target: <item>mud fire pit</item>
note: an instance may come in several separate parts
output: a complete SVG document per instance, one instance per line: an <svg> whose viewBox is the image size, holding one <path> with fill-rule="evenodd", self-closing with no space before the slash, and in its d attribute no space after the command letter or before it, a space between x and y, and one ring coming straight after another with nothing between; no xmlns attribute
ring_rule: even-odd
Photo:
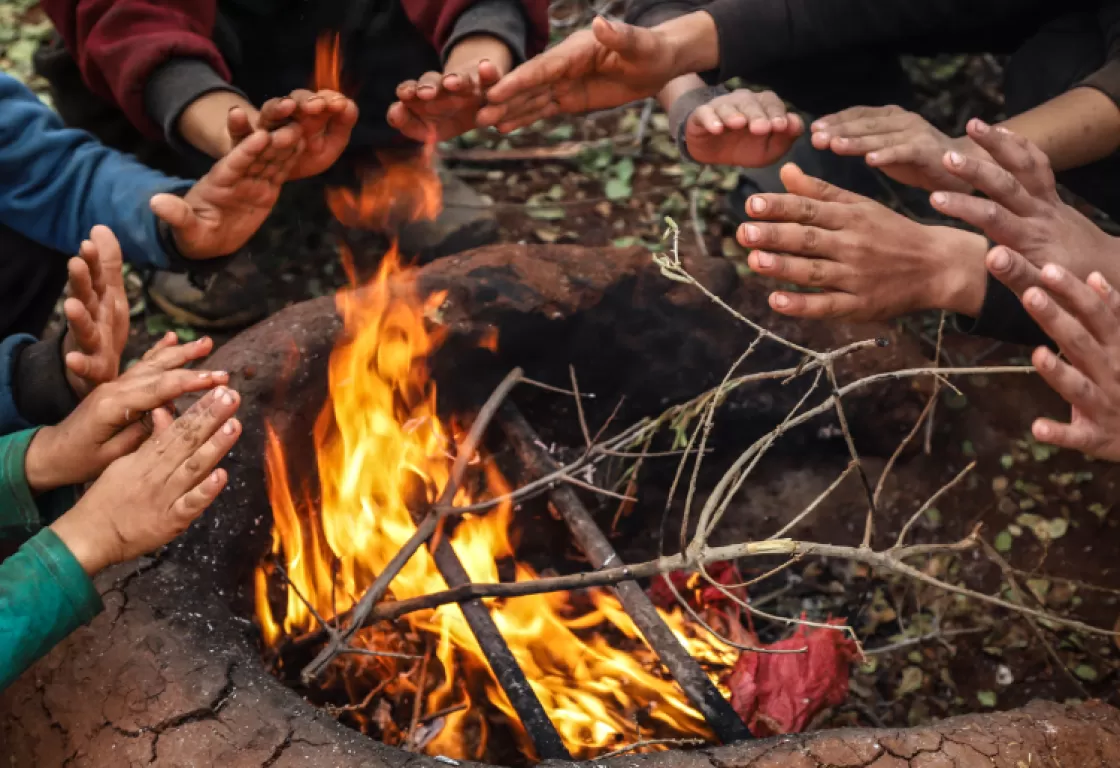
<svg viewBox="0 0 1120 768"><path fill-rule="evenodd" d="M956 719L909 731L838 731L730 744L748 735L698 666L711 661L682 622L668 628L633 581L615 591L542 597L522 615L501 610L532 598L513 598L482 608L515 663L506 682L493 679L494 646L451 605L438 609L460 618L441 625L431 610L377 626L363 645L400 656L353 655L332 661L309 685L299 674L324 648L321 640L293 649L299 640L323 632L307 605L331 620L341 599L343 615L381 566L342 564L323 556L323 544L369 552L359 528L331 533L311 511L348 508L355 518L361 505L346 496L347 464L336 465L337 480L323 472L325 456L345 443L346 432L322 416L330 387L336 412L348 393L365 398L355 412L370 413L371 392L348 386L345 344L360 344L373 318L344 330L332 299L294 306L241 335L214 355L213 365L230 370L244 398L245 435L229 462L232 488L184 539L159 557L117 569L99 578L108 610L88 628L77 632L0 697L0 744L13 765L300 766L437 766L477 755L495 763L524 764L537 755L600 754L645 736L692 736L727 746L606 758L603 764L695 766L833 766L922 767L1120 765L1120 715L1105 705L1038 704L1021 711ZM501 377L518 365L534 380L570 388L569 363L577 370L580 389L598 396L577 413L571 398L529 388L501 409L488 435L486 461L469 469L462 487L475 505L505 493L498 470L505 469L522 485L554 471L551 442L582 446L581 423L601 425L627 394L620 425L712 386L742 350L717 309L696 290L666 283L644 252L552 247L497 247L428 265L403 287L384 285L382 311L396 291L442 299L419 304L431 327L447 333L429 362L439 401L409 367L390 403L413 414L380 435L431 437L437 423L459 439ZM531 559L559 567L570 551L584 556L592 569L616 566L618 541L603 536L608 520L589 513L571 485L561 484L540 498L473 517L504 525L476 532L507 538L484 549L490 563L472 561L465 534L473 523L448 521L432 556L418 552L415 597L446 588L426 581L446 567L449 541L470 581L513 582L519 569L532 568L508 537L536 538ZM750 387L727 405L742 435L771 429L803 392ZM848 403L852 423L874 419L879 432L905 432L916 411L912 393L877 390ZM581 681L557 676L561 641L581 640L577 662L617 649L613 660L633 663L629 677L603 687L603 674ZM764 304L720 261L690 265L710 289L744 312ZM434 490L421 484L403 488L400 498L410 519ZM394 338L426 354L410 318L396 314ZM546 615L559 622L532 645L516 632ZM762 368L797 365L786 349L775 346L756 362ZM404 691L386 706L372 704L390 684L425 688L426 698ZM562 695L602 719L565 720ZM881 366L897 368L910 351L897 343ZM450 461L420 469L439 488ZM619 681L626 696L647 696L640 707L620 706ZM514 703L522 679L534 682L531 696ZM554 729L533 720L533 700ZM833 337L818 346L839 346L848 339ZM413 595L394 585L397 602ZM586 631L607 624L596 640ZM627 722L639 709L646 722Z"/></svg>

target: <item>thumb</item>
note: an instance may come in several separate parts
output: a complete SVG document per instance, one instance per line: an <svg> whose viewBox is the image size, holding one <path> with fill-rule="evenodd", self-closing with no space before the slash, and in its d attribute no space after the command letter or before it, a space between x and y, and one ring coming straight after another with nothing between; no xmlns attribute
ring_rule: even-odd
<svg viewBox="0 0 1120 768"><path fill-rule="evenodd" d="M592 29L597 40L606 47L611 49L628 58L639 58L656 55L656 45L654 36L649 30L631 25L617 20L608 20L600 15L593 20Z"/></svg>
<svg viewBox="0 0 1120 768"><path fill-rule="evenodd" d="M175 236L176 244L186 258L202 258L193 252L186 244L193 243L197 239L200 222L197 214L189 203L183 198L172 194L162 193L154 196L150 202L150 208L155 215L170 226Z"/></svg>
<svg viewBox="0 0 1120 768"><path fill-rule="evenodd" d="M862 196L843 189L818 178L807 175L795 163L787 163L781 168L780 177L788 192L794 194L825 202L852 203L868 202L868 198Z"/></svg>

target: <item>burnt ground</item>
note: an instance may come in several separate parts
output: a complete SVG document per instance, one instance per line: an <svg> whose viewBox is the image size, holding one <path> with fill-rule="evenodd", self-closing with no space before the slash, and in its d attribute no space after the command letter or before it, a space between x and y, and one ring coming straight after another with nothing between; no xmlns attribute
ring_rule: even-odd
<svg viewBox="0 0 1120 768"><path fill-rule="evenodd" d="M982 522L984 537L1025 574L1026 599L1104 627L1116 623L1120 581L1114 554L1120 511L1112 511L1120 469L1067 452L1054 452L1028 440L1030 420L1039 414L1065 414L1061 402L1036 379L976 377L957 382L964 396L945 395L935 414L930 453L907 456L888 488L880 530L889 537L931 492L975 458L978 469L929 513L917 528L917 540L950 539ZM1097 697L1119 706L1117 648L1109 641L1040 626L1042 641L1025 622L976 604L944 599L906 583L875 577L864 569L832 563L798 569L796 576L758 585L756 597L777 613L848 616L859 629L868 649L904 645L875 655L854 674L849 703L818 718L816 727L925 724L950 715L1019 706L1036 697L1060 701ZM644 126L638 106L587 119L550 123L508 138L474 134L457 143L456 150L573 146L573 151L552 150L559 160L452 161L452 170L495 200L504 242L646 245L658 250L664 214L689 223L689 201L694 194L708 251L736 261L744 280L752 280L721 204L722 194L734 184L734 172L682 166L658 113ZM331 292L344 280L330 237L320 189L292 186L258 240L259 264L268 277L272 310ZM914 63L912 70L925 98L929 116L948 130L959 130L968 115L997 116L1000 107L992 86L999 62L979 56ZM759 468L760 481L731 524L748 529L781 517L821 489L845 462L841 451L817 453L808 465L798 453L776 454ZM0 3L0 64L24 75L32 43L44 30L31 2ZM829 511L804 530L804 538L853 544L863 520L857 489L849 484ZM200 331L175 325L143 299L138 276L132 276L134 325L128 356L135 357L167 328L191 339ZM945 343L946 359L959 364L1023 363L1027 350L951 335ZM968 558L940 564L956 579L994 591L1007 591L998 569ZM931 353L937 318L914 317L898 323ZM934 616L940 616L941 640L902 644L933 632ZM623 521L617 546L625 551L627 530ZM697 248L693 238L685 236L685 248ZM761 626L765 638L778 631Z"/></svg>

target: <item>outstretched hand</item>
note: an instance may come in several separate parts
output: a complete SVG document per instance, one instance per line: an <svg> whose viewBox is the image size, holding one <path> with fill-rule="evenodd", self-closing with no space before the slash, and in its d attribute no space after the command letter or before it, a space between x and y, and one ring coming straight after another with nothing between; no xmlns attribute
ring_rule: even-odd
<svg viewBox="0 0 1120 768"><path fill-rule="evenodd" d="M297 89L288 96L269 100L262 106L255 124L244 110L231 110L228 123L229 133L235 146L258 129L273 132L291 123L300 127L303 143L288 174L289 179L299 179L319 175L331 167L338 159L347 146L358 118L358 108L354 101L336 91L325 89L317 91Z"/></svg>
<svg viewBox="0 0 1120 768"><path fill-rule="evenodd" d="M444 141L460 135L476 127L478 113L485 103L487 90L500 80L504 73L499 65L484 58L459 70L446 73L427 72L417 80L408 80L398 86L396 94L399 100L390 106L387 113L387 122L409 138L417 142Z"/></svg>
<svg viewBox="0 0 1120 768"><path fill-rule="evenodd" d="M149 439L134 452L113 462L74 507L50 525L88 574L93 574L110 565L130 560L168 543L184 531L216 499L228 480L227 472L215 467L239 439L242 425L233 417L240 403L237 393L221 386L199 400L183 416L173 422L166 413Z"/></svg>
<svg viewBox="0 0 1120 768"><path fill-rule="evenodd" d="M962 220L980 229L993 241L1020 253L1036 271L1048 263L1058 264L1083 281L1092 271L1099 270L1112 282L1120 285L1120 241L1106 233L1059 197L1049 159L1039 148L1026 139L1003 128L994 128L975 118L968 125L968 136L991 157L981 160L959 153L948 153L941 159L945 171L969 186L987 194L987 199L943 190L932 195L931 203L939 212Z"/></svg>
<svg viewBox="0 0 1120 768"><path fill-rule="evenodd" d="M987 154L967 137L953 139L943 133L919 115L896 106L862 107L848 109L816 120L811 126L813 146L819 150L829 150L842 156L864 156L868 165L879 169L900 183L929 190L949 190L967 192L971 189L965 181L945 170L941 161L946 152L953 151L983 159Z"/></svg>
<svg viewBox="0 0 1120 768"><path fill-rule="evenodd" d="M205 390L229 382L226 372L187 370L184 366L209 354L214 346L208 337L181 346L173 333L169 333L146 354L143 359L114 381L99 386L59 425L40 429L30 443L25 460L25 469L28 485L36 493L95 479L112 462L136 450L149 437L151 426L144 422L149 413L155 425L171 420L164 407L183 394Z"/></svg>
<svg viewBox="0 0 1120 768"><path fill-rule="evenodd" d="M228 255L240 248L253 236L271 212L281 190L302 150L302 138L299 126L289 125L272 131L256 130L215 163L211 170L182 197L165 193L155 195L150 202L151 210L171 227L176 245L185 258L199 260Z"/></svg>
<svg viewBox="0 0 1120 768"><path fill-rule="evenodd" d="M817 291L811 294L781 290L770 294L770 307L785 315L818 319L834 317L860 321L889 319L909 312L937 308L976 314L983 300L985 281L983 256L988 247L983 237L951 228L923 226L872 200L804 174L796 165L786 164L780 173L788 194L756 194L747 201L747 212L755 221L740 226L738 243L751 250L747 263L755 272Z"/></svg>
<svg viewBox="0 0 1120 768"><path fill-rule="evenodd" d="M478 115L479 126L495 126L504 133L560 113L573 114L617 106L653 95L678 74L674 49L658 30L639 27L597 17L589 30L578 31L554 47L522 64L492 87L488 94L489 104Z"/></svg>
<svg viewBox="0 0 1120 768"><path fill-rule="evenodd" d="M785 103L772 91L755 92L748 89L740 89L718 97L694 110L686 121L685 136L689 154L695 161L706 164L729 165L752 168L770 165L786 154L796 138L804 132L804 125L799 115L788 112Z"/></svg>
<svg viewBox="0 0 1120 768"><path fill-rule="evenodd" d="M68 283L69 295L62 308L67 319L67 331L62 346L68 384L79 399L86 397L97 385L112 381L118 375L121 356L129 334L129 311L122 271L122 254L116 237L107 227L99 225L93 228L88 239L81 244L78 257L72 258L68 264L69 278Z"/></svg>
<svg viewBox="0 0 1120 768"><path fill-rule="evenodd" d="M1056 264L1047 264L1038 271L1041 285L1028 288L1022 295L1023 305L1047 335L1058 344L1064 359L1045 347L1036 348L1031 360L1042 378L1072 406L1071 416L1068 424L1047 418L1036 419L1032 426L1033 435L1038 440L1112 461L1120 461L1120 341L1120 296L1099 272L1093 272L1084 282ZM993 275L1030 268L1023 256L1003 247L997 247L988 256L989 267L996 261L1011 262L1007 269L993 271Z"/></svg>

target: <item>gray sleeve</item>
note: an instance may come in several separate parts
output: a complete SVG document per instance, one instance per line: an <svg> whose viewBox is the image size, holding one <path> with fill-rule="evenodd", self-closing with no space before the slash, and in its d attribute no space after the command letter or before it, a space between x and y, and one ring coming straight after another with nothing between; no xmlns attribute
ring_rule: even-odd
<svg viewBox="0 0 1120 768"><path fill-rule="evenodd" d="M149 116L162 127L168 143L180 152L193 153L195 149L187 145L178 132L178 121L187 107L202 96L215 91L228 91L245 96L241 91L225 81L215 70L202 60L190 58L179 58L169 60L161 65L152 73L145 86L145 107Z"/></svg>
<svg viewBox="0 0 1120 768"><path fill-rule="evenodd" d="M527 34L527 21L519 0L482 0L473 4L458 16L451 34L440 55L445 63L451 51L461 40L474 35L486 35L498 38L506 44L512 55L514 67L526 60Z"/></svg>

